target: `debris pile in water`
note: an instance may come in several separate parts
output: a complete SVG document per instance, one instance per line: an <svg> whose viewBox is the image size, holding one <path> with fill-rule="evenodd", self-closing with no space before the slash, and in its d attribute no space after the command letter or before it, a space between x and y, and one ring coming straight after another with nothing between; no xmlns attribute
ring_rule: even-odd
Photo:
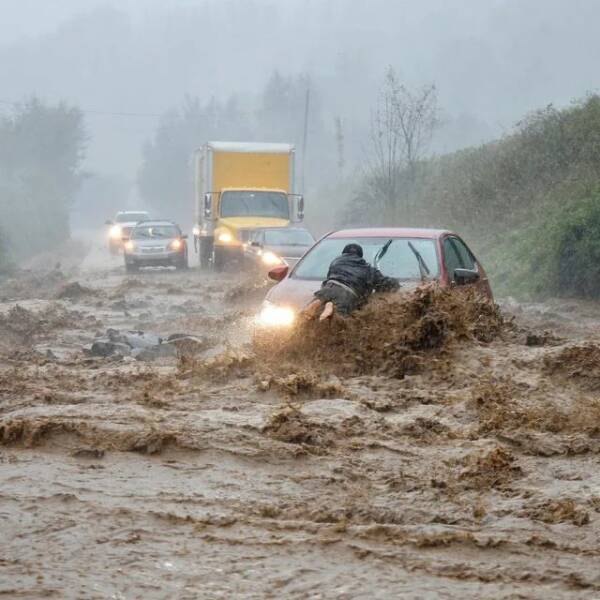
<svg viewBox="0 0 600 600"><path fill-rule="evenodd" d="M524 511L524 516L528 516L529 518L550 524L570 522L575 525L580 526L588 524L590 520L589 513L583 508L579 506L570 498L561 498L563 499L548 500L533 505Z"/></svg>
<svg viewBox="0 0 600 600"><path fill-rule="evenodd" d="M76 281L63 285L56 295L56 299L63 299L76 300L86 296L92 296L97 295L98 291L82 285L77 281Z"/></svg>
<svg viewBox="0 0 600 600"><path fill-rule="evenodd" d="M0 315L0 344L5 346L16 345L29 345L37 339L42 338L53 330L67 328L76 328L78 324L95 325L99 323L94 317L86 316L77 311L70 311L57 304L52 304L39 311L31 311L19 305L15 305L7 312Z"/></svg>
<svg viewBox="0 0 600 600"><path fill-rule="evenodd" d="M212 358L198 360L185 355L180 355L178 365L180 377L191 378L197 377L208 380L215 381L225 381L233 377L237 377L242 378L250 375L253 368L253 357L241 351L237 351L230 349Z"/></svg>
<svg viewBox="0 0 600 600"><path fill-rule="evenodd" d="M561 375L578 384L579 386L591 391L596 391L600 390L600 346L592 343L588 343L581 345L568 346L555 355L545 357L544 362L544 369L548 374L555 375Z"/></svg>
<svg viewBox="0 0 600 600"><path fill-rule="evenodd" d="M312 367L344 375L372 374L379 373L398 378L420 369L428 354L439 353L455 339L474 340L487 343L493 340L502 330L503 320L497 306L471 289L458 291L441 289L434 285L425 285L409 293L376 296L363 308L347 318L334 315L330 322L300 321L291 335L273 336L260 336L255 341L256 354L266 362L287 360L295 364L310 362Z"/></svg>
<svg viewBox="0 0 600 600"><path fill-rule="evenodd" d="M271 415L267 424L263 431L272 438L283 442L303 445L307 446L322 447L329 446L332 442L332 435L328 427L324 425L314 423L307 419L297 408L291 406L287 406L282 409L277 411Z"/></svg>
<svg viewBox="0 0 600 600"><path fill-rule="evenodd" d="M515 457L510 451L500 446L498 446L488 452L470 456L465 459L465 467L460 475L460 479L466 483L467 487L479 490L502 486L510 482L513 478L521 476L522 472L520 467L516 463Z"/></svg>

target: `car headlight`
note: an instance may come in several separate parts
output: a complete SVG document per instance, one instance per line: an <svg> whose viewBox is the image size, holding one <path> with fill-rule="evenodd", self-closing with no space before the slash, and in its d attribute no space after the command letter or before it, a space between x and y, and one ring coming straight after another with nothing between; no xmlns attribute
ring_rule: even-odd
<svg viewBox="0 0 600 600"><path fill-rule="evenodd" d="M201 231L200 227L198 225L194 225L196 226L193 226L192 232L194 236L199 236Z"/></svg>
<svg viewBox="0 0 600 600"><path fill-rule="evenodd" d="M231 233L229 232L221 232L218 236L218 241L227 244L227 243L231 243L233 241L233 237Z"/></svg>
<svg viewBox="0 0 600 600"><path fill-rule="evenodd" d="M269 302L265 302L257 318L257 324L267 327L289 327L296 321L296 313L292 308L278 305Z"/></svg>
<svg viewBox="0 0 600 600"><path fill-rule="evenodd" d="M130 252L134 250L135 250L135 245L133 241L129 240L126 243L125 241L124 247L125 251Z"/></svg>
<svg viewBox="0 0 600 600"><path fill-rule="evenodd" d="M115 239L119 239L122 235L122 231L121 226L117 225L113 225L109 230L109 234L110 238Z"/></svg>
<svg viewBox="0 0 600 600"><path fill-rule="evenodd" d="M270 251L266 251L261 254L261 259L264 264L268 266L275 266L283 263L282 259L274 253Z"/></svg>
<svg viewBox="0 0 600 600"><path fill-rule="evenodd" d="M177 251L181 249L182 245L182 244L181 240L177 239L176 239L172 241L170 245L171 249Z"/></svg>

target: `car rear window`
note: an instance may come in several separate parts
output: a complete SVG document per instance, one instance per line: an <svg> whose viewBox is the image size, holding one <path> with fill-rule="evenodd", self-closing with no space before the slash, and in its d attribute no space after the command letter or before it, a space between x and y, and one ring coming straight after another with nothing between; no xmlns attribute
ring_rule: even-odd
<svg viewBox="0 0 600 600"><path fill-rule="evenodd" d="M142 226L139 226L134 229L131 235L132 239L156 239L173 238L179 236L179 231L174 225L146 225Z"/></svg>
<svg viewBox="0 0 600 600"><path fill-rule="evenodd" d="M436 279L439 275L439 262L436 247L434 240L421 238L393 238L386 253L377 265L383 274L403 280L420 279L419 262L414 251L420 254L430 273L428 277ZM313 247L299 264L293 272L292 277L302 279L312 279L325 280L331 261L341 254L344 246L350 243L357 243L362 246L365 260L372 264L377 253L390 239L385 237L379 238L326 238Z"/></svg>

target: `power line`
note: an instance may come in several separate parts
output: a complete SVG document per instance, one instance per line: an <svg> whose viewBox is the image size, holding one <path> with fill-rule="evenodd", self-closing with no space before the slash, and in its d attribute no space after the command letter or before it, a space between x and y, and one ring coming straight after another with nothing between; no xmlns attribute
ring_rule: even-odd
<svg viewBox="0 0 600 600"><path fill-rule="evenodd" d="M132 117L145 117L158 118L162 116L161 114L157 113L148 113L126 112L118 112L102 111L83 109L78 109L81 113L87 114L107 116ZM6 100L0 100L0 104L13 106L14 107L18 106L22 103Z"/></svg>

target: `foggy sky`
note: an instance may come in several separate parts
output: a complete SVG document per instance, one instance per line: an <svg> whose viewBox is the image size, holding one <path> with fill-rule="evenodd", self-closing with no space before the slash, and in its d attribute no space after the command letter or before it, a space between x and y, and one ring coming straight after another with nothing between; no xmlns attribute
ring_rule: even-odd
<svg viewBox="0 0 600 600"><path fill-rule="evenodd" d="M287 75L308 72L320 94L325 118L343 117L351 144L361 143L386 65L393 64L402 79L412 85L436 83L445 124L436 141L435 150L440 152L479 142L505 133L526 111L552 103L562 105L600 87L598 61L600 54L600 3L596 0L313 0L119 0L100 2L93 0L0 0L0 71L2 78L0 101L20 100L34 93L46 101L65 100L92 111L160 113L180 103L185 94L224 99L235 93L248 102L259 93L275 68ZM85 118L91 136L86 167L96 172L119 173L133 180L139 166L141 146L152 134L158 120L152 116L123 117L89 114ZM1 113L10 108L0 104Z"/></svg>

